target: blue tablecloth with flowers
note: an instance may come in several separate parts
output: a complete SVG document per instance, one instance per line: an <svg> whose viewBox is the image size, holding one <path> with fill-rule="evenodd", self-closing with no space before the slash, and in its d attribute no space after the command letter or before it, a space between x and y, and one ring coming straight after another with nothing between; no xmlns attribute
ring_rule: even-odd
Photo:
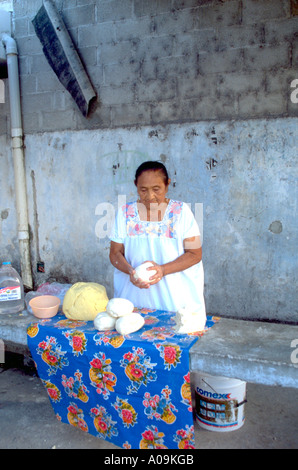
<svg viewBox="0 0 298 470"><path fill-rule="evenodd" d="M38 374L45 387L57 418L62 421L123 448L132 449L195 449L194 428L191 399L189 363L189 349L202 333L187 335L174 335L174 313L147 309L135 309L145 317L145 326L137 332L126 336L119 335L116 331L96 331L92 321L71 321L60 313L52 319L36 320L30 324L27 331L28 345L37 368ZM208 316L205 332L219 319Z"/></svg>

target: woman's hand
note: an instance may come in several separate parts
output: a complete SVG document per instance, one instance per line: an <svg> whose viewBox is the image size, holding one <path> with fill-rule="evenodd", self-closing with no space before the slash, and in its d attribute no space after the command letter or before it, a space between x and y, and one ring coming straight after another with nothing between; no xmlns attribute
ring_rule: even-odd
<svg viewBox="0 0 298 470"><path fill-rule="evenodd" d="M135 276L135 271L134 269L130 270L130 280L136 287L148 289L151 285L157 284L162 278L163 276L163 271L162 266L161 266L156 263L152 261L148 261L154 265L146 269L149 271L152 270L152 275L150 278L150 282L143 281L140 279L136 279Z"/></svg>
<svg viewBox="0 0 298 470"><path fill-rule="evenodd" d="M163 266L159 265L153 261L149 261L154 265L146 269L149 271L152 270L152 275L150 278L150 285L153 285L159 282L164 276L163 270Z"/></svg>
<svg viewBox="0 0 298 470"><path fill-rule="evenodd" d="M138 280L135 276L136 271L133 269L131 269L129 273L130 277L130 282L135 286L141 289L146 289L150 287L150 283L143 281L140 279L138 277Z"/></svg>

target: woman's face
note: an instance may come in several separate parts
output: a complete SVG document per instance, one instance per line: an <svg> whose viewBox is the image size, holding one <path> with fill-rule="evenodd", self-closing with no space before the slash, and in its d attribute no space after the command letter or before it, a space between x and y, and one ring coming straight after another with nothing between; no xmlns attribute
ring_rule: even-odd
<svg viewBox="0 0 298 470"><path fill-rule="evenodd" d="M159 171L148 170L141 173L136 183L137 189L138 194L140 198L140 202L144 204L148 210L150 208L150 204L156 203L159 204L165 202L167 192L170 181L169 179L167 186L164 181L163 173Z"/></svg>

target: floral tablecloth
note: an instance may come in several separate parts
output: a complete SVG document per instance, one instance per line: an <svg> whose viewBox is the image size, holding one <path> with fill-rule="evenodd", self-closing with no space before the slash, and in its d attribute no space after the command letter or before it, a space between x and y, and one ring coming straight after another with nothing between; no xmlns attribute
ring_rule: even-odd
<svg viewBox="0 0 298 470"><path fill-rule="evenodd" d="M137 332L126 336L119 335L115 330L103 332L95 330L92 322L70 320L60 313L52 319L36 320L30 324L27 331L28 345L37 367L38 374L47 390L49 398L58 419L93 435L111 442L120 447L130 449L191 449L195 447L193 418L191 400L189 362L189 350L199 335L175 335L173 328L175 324L173 313L158 310L138 309L145 319L145 326ZM205 332L219 319L208 316Z"/></svg>

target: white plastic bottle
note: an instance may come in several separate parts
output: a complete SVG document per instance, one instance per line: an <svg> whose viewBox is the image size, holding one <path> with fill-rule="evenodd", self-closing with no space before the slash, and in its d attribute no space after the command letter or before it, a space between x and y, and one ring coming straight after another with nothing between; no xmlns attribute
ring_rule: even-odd
<svg viewBox="0 0 298 470"><path fill-rule="evenodd" d="M24 289L22 280L20 276L16 270L12 267L10 262L3 262L0 268L0 314L16 313L21 311L25 309L24 302Z"/></svg>

